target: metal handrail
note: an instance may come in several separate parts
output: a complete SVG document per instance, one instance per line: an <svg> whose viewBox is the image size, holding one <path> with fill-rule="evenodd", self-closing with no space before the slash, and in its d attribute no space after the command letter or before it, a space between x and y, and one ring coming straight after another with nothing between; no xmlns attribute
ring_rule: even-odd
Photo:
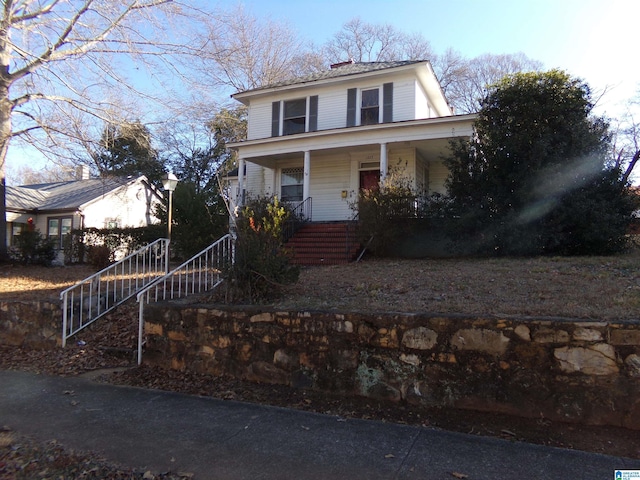
<svg viewBox="0 0 640 480"><path fill-rule="evenodd" d="M139 307L138 354L138 364L142 363L142 352L144 328L144 305L153 301L172 300L212 290L222 283L223 279L222 274L224 269L233 263L235 256L235 244L232 236L228 234L211 245L162 277L151 283L137 293L137 300Z"/></svg>
<svg viewBox="0 0 640 480"><path fill-rule="evenodd" d="M169 243L169 239L159 239L116 262L61 292L60 297L62 304L63 319L62 336L62 346L65 347L68 339L133 296L141 289L166 273L168 262L167 256Z"/></svg>
<svg viewBox="0 0 640 480"><path fill-rule="evenodd" d="M290 217L286 221L283 230L283 237L282 241L286 243L300 228L303 225L311 221L312 211L312 197L308 197L299 203L292 209Z"/></svg>

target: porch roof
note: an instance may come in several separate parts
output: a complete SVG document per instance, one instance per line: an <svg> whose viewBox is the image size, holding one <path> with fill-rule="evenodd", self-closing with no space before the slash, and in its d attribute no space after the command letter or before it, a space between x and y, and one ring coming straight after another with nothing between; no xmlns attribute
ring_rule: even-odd
<svg viewBox="0 0 640 480"><path fill-rule="evenodd" d="M478 114L461 115L379 124L318 131L286 136L273 137L236 142L228 145L232 149L236 150L241 158L251 162L266 165L275 160L295 156L304 151L323 151L327 153L345 149L385 143L389 145L398 144L415 147L426 156L438 155L448 148L448 140L459 137L470 137L473 132L473 123Z"/></svg>

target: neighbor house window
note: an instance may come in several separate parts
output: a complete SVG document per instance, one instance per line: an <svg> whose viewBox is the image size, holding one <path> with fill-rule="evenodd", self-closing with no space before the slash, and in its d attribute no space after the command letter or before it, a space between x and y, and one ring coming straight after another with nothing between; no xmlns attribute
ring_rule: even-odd
<svg viewBox="0 0 640 480"><path fill-rule="evenodd" d="M110 229L115 229L119 227L119 222L117 218L107 218L109 219L105 219L105 228Z"/></svg>
<svg viewBox="0 0 640 480"><path fill-rule="evenodd" d="M21 233L26 230L27 226L25 223L12 223L12 233L10 241L10 245L12 245L12 246L17 244L18 238Z"/></svg>
<svg viewBox="0 0 640 480"><path fill-rule="evenodd" d="M360 125L370 125L379 123L379 113L380 109L379 102L379 89L362 90L362 93L360 115Z"/></svg>
<svg viewBox="0 0 640 480"><path fill-rule="evenodd" d="M287 135L316 131L318 120L318 96L312 96L299 99L272 102L272 136Z"/></svg>
<svg viewBox="0 0 640 480"><path fill-rule="evenodd" d="M282 170L281 177L281 200L287 202L299 202L303 200L303 168L288 168Z"/></svg>
<svg viewBox="0 0 640 480"><path fill-rule="evenodd" d="M65 236L71 232L72 228L72 217L57 217L55 218L49 218L48 223L47 234L50 239L54 240L56 247L62 249Z"/></svg>

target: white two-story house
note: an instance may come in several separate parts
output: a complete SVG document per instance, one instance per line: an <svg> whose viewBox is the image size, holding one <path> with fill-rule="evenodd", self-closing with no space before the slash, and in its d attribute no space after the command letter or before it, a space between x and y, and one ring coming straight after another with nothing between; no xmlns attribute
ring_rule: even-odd
<svg viewBox="0 0 640 480"><path fill-rule="evenodd" d="M307 215L312 222L342 221L353 218L353 205L361 188L370 188L386 178L390 171L395 172L412 182L415 188L429 193L443 192L447 171L441 159L453 137L471 137L475 115L453 115L429 61L401 61L393 62L359 63L349 62L333 65L330 70L231 95L248 107L248 139L229 145L238 153L239 163L237 185L234 193L236 203L242 203L245 193L255 196L276 195L283 201L308 203Z"/></svg>

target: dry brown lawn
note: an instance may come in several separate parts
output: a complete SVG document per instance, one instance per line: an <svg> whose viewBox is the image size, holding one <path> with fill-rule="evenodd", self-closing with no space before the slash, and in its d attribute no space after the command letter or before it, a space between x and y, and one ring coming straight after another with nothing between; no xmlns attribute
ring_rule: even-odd
<svg viewBox="0 0 640 480"><path fill-rule="evenodd" d="M303 268L298 283L285 289L283 298L274 304L281 309L298 309L375 312L418 312L487 315L520 315L566 317L592 319L640 319L640 249L627 254L609 257L483 259L367 260L346 265ZM61 290L93 273L89 266L55 267L14 266L0 266L0 301L44 299L57 299Z"/></svg>
<svg viewBox="0 0 640 480"><path fill-rule="evenodd" d="M29 300L39 300L59 298L60 292L77 282L95 273L95 269L85 265L65 267L49 267L30 265L26 266L8 264L0 266L0 301Z"/></svg>
<svg viewBox="0 0 640 480"><path fill-rule="evenodd" d="M311 309L354 310L373 312L425 312L488 315L521 315L567 317L594 319L640 319L640 252L636 250L628 254L610 257L487 259L372 260L340 266L330 266L304 269L301 273L299 282L286 290L285 298L277 305L284 309L295 307Z"/></svg>

